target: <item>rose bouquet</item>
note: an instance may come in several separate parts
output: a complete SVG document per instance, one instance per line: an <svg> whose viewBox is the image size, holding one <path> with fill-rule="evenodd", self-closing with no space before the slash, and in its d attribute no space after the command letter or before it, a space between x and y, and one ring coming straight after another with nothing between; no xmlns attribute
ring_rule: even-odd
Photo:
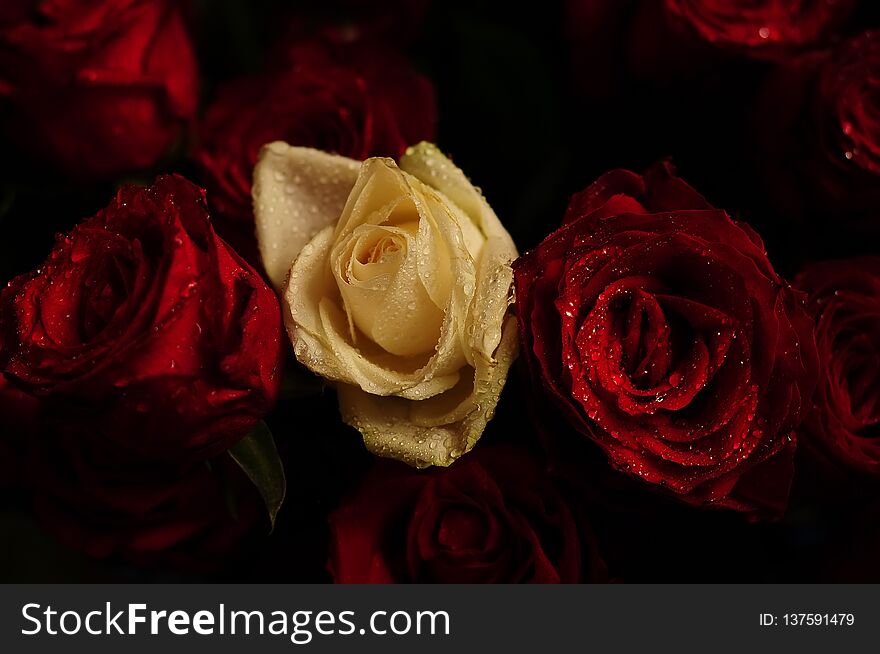
<svg viewBox="0 0 880 654"><path fill-rule="evenodd" d="M880 149L880 18L870 3L637 0L570 0L556 11L513 9L502 18L474 3L247 3L11 0L0 9L0 129L6 138L0 180L0 478L9 579L32 580L48 558L54 579L206 579L341 582L572 583L617 581L870 580L869 530L880 495L880 254L878 244Z"/></svg>

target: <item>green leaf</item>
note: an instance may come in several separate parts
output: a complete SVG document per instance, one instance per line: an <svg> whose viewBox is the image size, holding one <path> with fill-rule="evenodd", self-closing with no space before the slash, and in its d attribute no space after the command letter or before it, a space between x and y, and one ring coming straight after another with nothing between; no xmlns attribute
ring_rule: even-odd
<svg viewBox="0 0 880 654"><path fill-rule="evenodd" d="M273 531L277 515L284 501L286 492L286 480L283 466L279 456L273 436L267 425L261 420L252 432L229 450L229 455L255 485L265 502Z"/></svg>

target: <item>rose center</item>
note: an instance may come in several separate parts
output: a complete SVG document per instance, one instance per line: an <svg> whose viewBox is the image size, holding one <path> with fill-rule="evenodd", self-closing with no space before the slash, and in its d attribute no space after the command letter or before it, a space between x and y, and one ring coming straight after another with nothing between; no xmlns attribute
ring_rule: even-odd
<svg viewBox="0 0 880 654"><path fill-rule="evenodd" d="M471 509L455 507L449 510L443 515L437 531L437 541L444 549L455 552L479 550L484 547L487 537L487 528L484 517L479 513Z"/></svg>
<svg viewBox="0 0 880 654"><path fill-rule="evenodd" d="M878 366L880 366L880 345L868 336L872 331L849 335L846 356L842 358L841 383L845 386L849 401L849 408L852 415L859 424L864 425L863 436L876 435L880 428L880 394L877 389L880 388L880 378L878 378ZM871 329L876 327L876 322L862 326Z"/></svg>
<svg viewBox="0 0 880 654"><path fill-rule="evenodd" d="M83 341L88 342L100 334L111 322L118 308L125 302L131 274L130 264L115 257L108 257L87 274L85 280L85 291L82 298L82 305L80 330Z"/></svg>
<svg viewBox="0 0 880 654"><path fill-rule="evenodd" d="M398 271L408 253L408 249L405 232L394 228L377 227L359 236L353 245L350 262L346 276L346 280L350 283L366 282L380 278L387 280Z"/></svg>
<svg viewBox="0 0 880 654"><path fill-rule="evenodd" d="M354 229L348 238L340 242L333 255L335 274L354 343L364 336L391 354L407 357L422 357L433 352L438 341L444 316L443 309L434 302L425 284L423 249L419 244L419 222L412 205L393 211L383 224L363 224Z"/></svg>
<svg viewBox="0 0 880 654"><path fill-rule="evenodd" d="M386 262L392 254L400 252L401 246L397 239L389 235L381 238L376 243L365 255L362 252L359 257L359 261L364 264L380 264Z"/></svg>

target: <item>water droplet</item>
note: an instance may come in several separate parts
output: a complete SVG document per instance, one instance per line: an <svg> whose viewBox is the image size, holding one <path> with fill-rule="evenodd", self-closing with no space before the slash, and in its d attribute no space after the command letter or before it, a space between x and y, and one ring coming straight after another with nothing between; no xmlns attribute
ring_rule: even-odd
<svg viewBox="0 0 880 654"><path fill-rule="evenodd" d="M180 294L185 298L191 297L197 288L198 284L197 280L191 280L184 288Z"/></svg>

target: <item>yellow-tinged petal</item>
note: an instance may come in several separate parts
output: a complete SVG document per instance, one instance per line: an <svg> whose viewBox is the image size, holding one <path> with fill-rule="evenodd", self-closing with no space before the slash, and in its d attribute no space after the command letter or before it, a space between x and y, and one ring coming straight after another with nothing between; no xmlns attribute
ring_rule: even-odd
<svg viewBox="0 0 880 654"><path fill-rule="evenodd" d="M473 185L461 169L456 166L432 143L422 142L415 146L410 147L400 161L400 168L429 186L439 191L470 217L487 238L496 236L503 241L507 250L512 253L515 260L517 251L512 239L478 188Z"/></svg>
<svg viewBox="0 0 880 654"><path fill-rule="evenodd" d="M519 255L511 237L479 190L469 180L434 144L424 142L408 149L400 163L401 169L440 191L482 231L486 239L479 261L476 277L477 287L468 324L471 328L468 335L468 345L473 349L487 354L495 350L501 338L501 324L512 300L511 296L513 277L511 264Z"/></svg>
<svg viewBox="0 0 880 654"><path fill-rule="evenodd" d="M510 367L516 357L518 346L518 336L515 318L509 316L504 325L502 338L491 360L479 356L472 376L462 377L458 385L446 392L426 400L413 401L395 397L381 397L369 394L354 386L339 385L338 390L341 414L344 420L360 431L369 450L379 456L394 458L420 468L436 465L447 466L473 448L493 415Z"/></svg>
<svg viewBox="0 0 880 654"><path fill-rule="evenodd" d="M274 142L263 147L254 171L253 194L257 241L265 270L275 289L280 292L283 288L292 263L306 244L322 229L329 225L335 225L354 185L361 165L358 161L308 148L294 147L282 142Z"/></svg>
<svg viewBox="0 0 880 654"><path fill-rule="evenodd" d="M314 372L328 379L357 385L371 393L382 395L399 395L420 398L436 395L455 385L459 378L458 371L464 363L463 356L452 354L446 357L433 356L430 361L402 359L382 350L369 342L356 346L350 342L346 318L338 300L338 291L327 262L334 227L328 227L317 235L304 249L291 270L289 287L285 295L285 320L298 360ZM453 351L452 340L458 336L451 333L441 336L441 341L450 343L448 350Z"/></svg>

